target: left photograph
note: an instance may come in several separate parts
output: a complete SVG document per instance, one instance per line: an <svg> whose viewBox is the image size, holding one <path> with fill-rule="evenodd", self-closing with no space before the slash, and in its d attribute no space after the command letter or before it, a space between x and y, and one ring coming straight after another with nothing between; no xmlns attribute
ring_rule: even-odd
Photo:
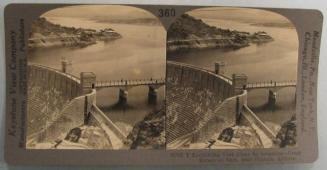
<svg viewBox="0 0 327 170"><path fill-rule="evenodd" d="M112 5L80 5L57 8L43 14L32 23L28 43L28 70L27 74L28 86L28 109L26 125L27 129L26 144L26 149L137 149L165 149L166 144L165 137L165 84L166 62L166 31L156 16L142 9L128 6Z"/></svg>

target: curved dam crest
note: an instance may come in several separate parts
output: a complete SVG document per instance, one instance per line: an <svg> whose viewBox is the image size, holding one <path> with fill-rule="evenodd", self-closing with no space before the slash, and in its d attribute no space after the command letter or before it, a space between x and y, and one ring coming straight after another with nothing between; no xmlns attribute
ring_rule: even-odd
<svg viewBox="0 0 327 170"><path fill-rule="evenodd" d="M167 113L166 136L167 148L172 149L185 148L185 146L194 143L204 143L211 139L216 138L225 128L236 126L248 126L257 134L255 135L261 146L255 147L272 147L272 141L275 136L267 127L247 106L247 92L245 88L247 84L247 77L242 74L234 74L232 78L219 74L219 65L216 65L215 72L182 63L167 61L167 94L166 98L167 102Z"/></svg>

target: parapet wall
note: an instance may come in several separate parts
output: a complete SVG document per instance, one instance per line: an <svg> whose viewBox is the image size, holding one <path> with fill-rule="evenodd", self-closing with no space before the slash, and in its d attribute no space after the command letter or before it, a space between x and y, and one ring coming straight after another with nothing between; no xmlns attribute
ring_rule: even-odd
<svg viewBox="0 0 327 170"><path fill-rule="evenodd" d="M263 122L257 117L255 113L253 113L251 109L246 105L244 105L243 108L242 116L241 121L240 123L243 125L249 126L253 128L258 136L264 148L270 148L274 146L273 142L276 137L276 134Z"/></svg>
<svg viewBox="0 0 327 170"><path fill-rule="evenodd" d="M221 122L235 122L235 114L228 114L230 109L234 111L230 113L235 113L236 98L231 99L226 104L225 99L232 97L234 94L234 89L231 80L227 77L219 75L207 70L193 66L185 64L173 62L167 62L167 79L166 86L167 94L166 98L167 102L167 125L166 129L167 144L190 133L201 130L205 128L209 128L208 122L219 118ZM227 110L221 114L222 110ZM219 114L224 116L215 116ZM203 138L199 136L198 139ZM224 106L220 104L224 103Z"/></svg>

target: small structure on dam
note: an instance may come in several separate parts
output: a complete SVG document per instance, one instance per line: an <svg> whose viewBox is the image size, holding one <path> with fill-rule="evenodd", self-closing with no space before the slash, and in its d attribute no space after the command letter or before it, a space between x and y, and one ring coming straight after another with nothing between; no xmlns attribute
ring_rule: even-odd
<svg viewBox="0 0 327 170"><path fill-rule="evenodd" d="M213 149L244 148L270 148L275 147L276 134L261 121L256 115L247 105L247 91L259 88L265 88L269 90L268 103L272 103L272 98L271 91L282 88L296 86L295 82L272 82L269 84L260 83L252 84L247 82L247 76L243 74L233 74L232 78L222 75L221 71L225 63L215 62L215 71L212 71L182 63L167 61L167 84L166 93L167 107L166 140L168 149L200 149L209 148Z"/></svg>

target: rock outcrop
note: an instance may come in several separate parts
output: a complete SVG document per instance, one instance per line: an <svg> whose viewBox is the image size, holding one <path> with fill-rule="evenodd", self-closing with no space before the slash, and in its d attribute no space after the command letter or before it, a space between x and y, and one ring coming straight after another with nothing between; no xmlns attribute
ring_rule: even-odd
<svg viewBox="0 0 327 170"><path fill-rule="evenodd" d="M132 131L128 136L127 139L130 144L130 149L164 149L165 147L165 132L164 128L165 124L165 112L164 107L161 107L161 109L157 111L155 111L146 116L143 121L142 121L135 125Z"/></svg>
<svg viewBox="0 0 327 170"><path fill-rule="evenodd" d="M206 49L210 48L223 49L236 49L248 46L252 43L258 44L273 41L273 38L264 32L257 32L253 34L246 32L242 32L233 30L217 28L218 27L208 25L200 19L197 19L187 14L184 14L174 22L170 27L168 31L167 42L167 51L170 52L187 50L194 49Z"/></svg>
<svg viewBox="0 0 327 170"><path fill-rule="evenodd" d="M248 126L234 126L224 129L219 135L218 140L225 142L230 143L241 146L243 148L263 148L263 147L257 134L255 131L255 130Z"/></svg>
<svg viewBox="0 0 327 170"><path fill-rule="evenodd" d="M296 117L294 114L291 119L282 124L281 128L278 133L276 137L276 143L280 148L284 148L295 147L297 146L297 138L296 121Z"/></svg>
<svg viewBox="0 0 327 170"><path fill-rule="evenodd" d="M32 25L31 32L28 43L29 49L43 48L56 47L85 47L94 44L98 41L110 41L118 39L122 37L119 33L115 32L113 29L107 28L99 31L91 29L76 28L72 27L67 27L56 24L51 23L45 18L36 19Z"/></svg>
<svg viewBox="0 0 327 170"><path fill-rule="evenodd" d="M255 131L255 130L250 127L246 126L231 126L233 127L229 127L222 130L217 139L215 139L216 137L215 135L214 138L208 140L208 141L196 143L192 143L184 146L185 148L196 149L254 149L263 148L263 146L258 136Z"/></svg>
<svg viewBox="0 0 327 170"><path fill-rule="evenodd" d="M62 136L56 140L51 142L38 143L34 143L33 146L34 149L112 149L111 143L110 142L106 137L106 135L104 131L99 127L90 125L92 126L81 125L81 126L71 129L65 136Z"/></svg>

